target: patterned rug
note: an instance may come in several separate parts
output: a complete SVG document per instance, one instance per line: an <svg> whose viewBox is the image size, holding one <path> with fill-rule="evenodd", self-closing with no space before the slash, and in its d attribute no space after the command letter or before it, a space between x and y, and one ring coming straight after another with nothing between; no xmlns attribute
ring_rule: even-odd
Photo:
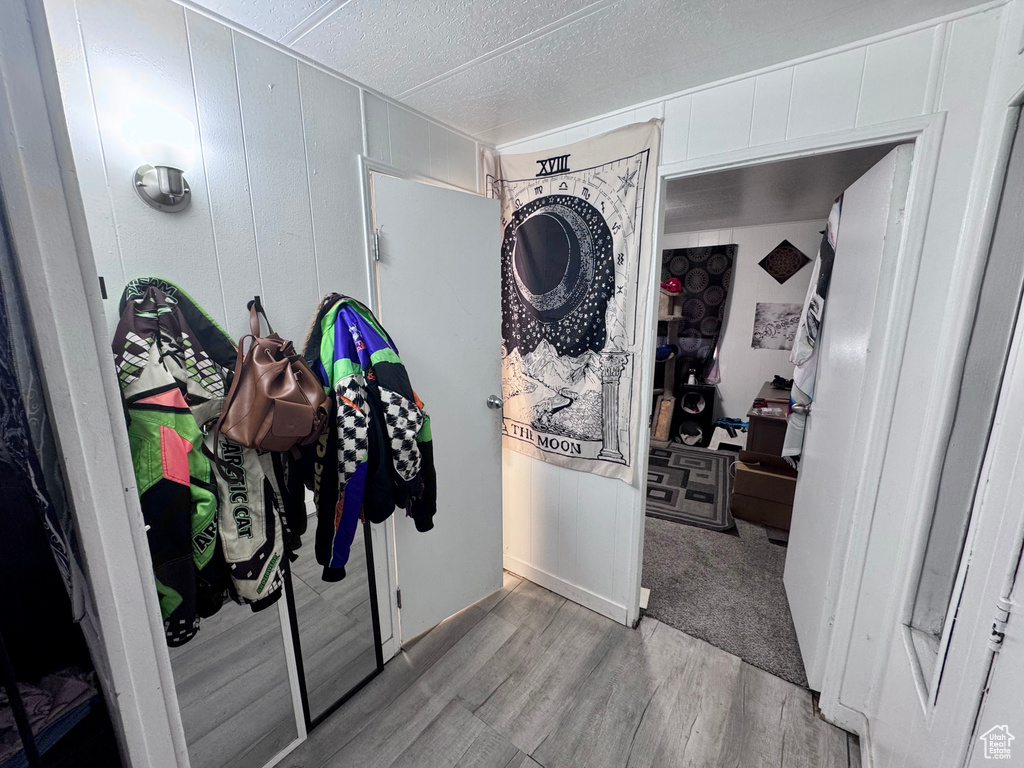
<svg viewBox="0 0 1024 768"><path fill-rule="evenodd" d="M729 508L731 466L736 457L734 453L689 447L672 443L666 449L651 448L648 469L646 512L647 516L678 522L718 531L728 530L735 524Z"/></svg>

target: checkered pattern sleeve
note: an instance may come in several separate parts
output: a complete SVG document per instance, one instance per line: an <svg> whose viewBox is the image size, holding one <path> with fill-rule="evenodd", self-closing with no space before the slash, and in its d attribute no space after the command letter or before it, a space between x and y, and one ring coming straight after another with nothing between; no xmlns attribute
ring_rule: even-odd
<svg viewBox="0 0 1024 768"><path fill-rule="evenodd" d="M416 437L424 425L425 415L420 407L413 401L399 393L381 387L381 399L384 412L387 433L390 444L392 460L397 474L405 481L412 481L419 475L421 467L421 454Z"/></svg>
<svg viewBox="0 0 1024 768"><path fill-rule="evenodd" d="M367 506L369 520L385 519L397 506L405 509L414 519L419 530L429 530L436 505L430 423L422 403L415 394L397 348L389 335L366 307L351 299L341 298L320 323L325 328L320 348L324 368L336 393L347 378L358 378L365 387L360 398L348 398L360 404L350 413L352 420L361 421L360 431L366 438L357 446L355 437L356 423L345 424L344 399L339 399L339 472L343 477L355 471L341 488L346 509L357 492Z"/></svg>
<svg viewBox="0 0 1024 768"><path fill-rule="evenodd" d="M431 530L436 509L436 477L434 468L431 424L423 404L412 388L405 368L401 364L382 363L373 367L380 385L381 403L384 414L385 427L395 473L406 485L404 500L398 502L414 520L418 531Z"/></svg>
<svg viewBox="0 0 1024 768"><path fill-rule="evenodd" d="M318 531L318 547L324 546L325 552L318 551L318 561L325 566L324 580L337 580L344 577L344 567L349 559L350 549L359 522L368 476L368 459L370 407L367 396L367 381L360 373L342 377L335 386L337 459L337 493L335 507L319 520L318 526L328 525L332 527L329 536Z"/></svg>

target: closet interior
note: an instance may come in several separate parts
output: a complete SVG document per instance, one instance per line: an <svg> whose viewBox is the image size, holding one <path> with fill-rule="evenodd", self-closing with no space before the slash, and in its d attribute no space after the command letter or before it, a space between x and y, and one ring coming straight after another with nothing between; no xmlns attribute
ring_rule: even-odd
<svg viewBox="0 0 1024 768"><path fill-rule="evenodd" d="M101 682L86 637L78 622L84 618L89 595L61 468L60 450L50 429L49 412L23 299L23 289L13 257L0 198L0 423L5 437L0 449L0 579L6 587L0 605L0 768L59 768L83 765L119 766L118 749Z"/></svg>

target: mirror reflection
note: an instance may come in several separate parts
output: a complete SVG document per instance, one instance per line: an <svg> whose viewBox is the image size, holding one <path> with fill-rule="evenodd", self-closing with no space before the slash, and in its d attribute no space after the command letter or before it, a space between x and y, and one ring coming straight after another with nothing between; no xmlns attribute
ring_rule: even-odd
<svg viewBox="0 0 1024 768"><path fill-rule="evenodd" d="M281 606L283 601L255 614L248 606L227 602L216 615L203 620L201 631L186 645L169 648L180 710L192 768L251 768L264 765L298 737L285 654Z"/></svg>
<svg viewBox="0 0 1024 768"><path fill-rule="evenodd" d="M308 536L297 553L298 559L291 563L291 579L296 611L303 675L311 720L315 721L333 708L378 668L378 656L371 605L372 583L370 578L372 553L368 553L368 533L365 522L357 528L349 560L345 567L346 577L338 582L325 582L322 578L323 568L315 560L312 536Z"/></svg>

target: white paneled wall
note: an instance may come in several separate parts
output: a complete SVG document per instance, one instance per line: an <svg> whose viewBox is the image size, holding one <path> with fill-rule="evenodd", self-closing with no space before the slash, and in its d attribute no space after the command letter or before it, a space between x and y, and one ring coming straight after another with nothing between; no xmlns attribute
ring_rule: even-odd
<svg viewBox="0 0 1024 768"><path fill-rule="evenodd" d="M970 14L954 21L926 24L831 52L675 95L499 147L502 153L531 152L559 146L624 125L657 117L665 117L661 163L668 164L791 139L840 131L935 112L939 80L946 74L943 59L951 29L966 24Z"/></svg>
<svg viewBox="0 0 1024 768"><path fill-rule="evenodd" d="M109 297L103 304L112 330L122 285L133 277L156 274L179 283L236 337L247 327L245 303L254 293L263 296L275 328L288 338L303 339L320 295L335 290L368 301L369 285L363 228L359 155L365 153L398 169L476 191L477 144L473 140L260 39L167 0L46 0L69 128L99 275L103 275ZM177 112L198 126L197 160L187 175L193 202L186 212L170 215L148 208L137 197L129 182L136 167L146 160L123 134L124 113L153 107Z"/></svg>
<svg viewBox="0 0 1024 768"><path fill-rule="evenodd" d="M677 123L684 121L688 126L689 116L689 103L682 110L679 104L673 104L670 113L668 102L657 102L622 111L540 135L498 147L498 151L503 154L526 153L558 147L607 132L626 125L664 117L667 125L670 121Z"/></svg>
<svg viewBox="0 0 1024 768"><path fill-rule="evenodd" d="M717 88L697 92L690 97L690 116L687 137L688 154L695 157L744 148L748 145L752 121L755 79L747 79L730 83Z"/></svg>
<svg viewBox="0 0 1024 768"><path fill-rule="evenodd" d="M719 344L722 381L718 386L719 400L717 411L720 415L745 419L745 415L764 381L769 381L776 373L792 379L792 367L787 350L752 349L751 344L755 305L759 302L803 304L810 280L813 263L825 221L812 221L663 235L662 250L736 243L738 248L727 302L725 320ZM759 266L758 262L785 238L813 260L783 284L780 284Z"/></svg>
<svg viewBox="0 0 1024 768"><path fill-rule="evenodd" d="M696 161L754 147L766 147L790 140L825 136L840 137L858 128L938 112L947 112L937 179L933 193L924 268L914 299L914 318L908 348L914 367L904 367L917 382L901 381L901 399L908 421L923 419L921 393L929 391L934 355L934 328L941 324L942 309L958 250L958 241L981 124L982 112L1002 10L990 7L960 14L650 102L498 147L503 154L549 150L626 124L664 117L661 165ZM630 577L633 553L628 543L644 505L641 489L544 464L505 452L506 567L539 580L571 597L582 589L585 604L621 620L635 620L639 596ZM911 441L895 448L905 460L893 476L893 483L903 482L912 470L917 448ZM801 239L810 257L818 245Z"/></svg>
<svg viewBox="0 0 1024 768"><path fill-rule="evenodd" d="M785 140L789 116L789 106L793 80L793 71L791 67L759 75L755 79L755 88L749 142L750 146L757 146Z"/></svg>
<svg viewBox="0 0 1024 768"><path fill-rule="evenodd" d="M298 83L298 69L295 60L248 37L233 33L235 69L239 73L238 90L244 136L244 154L246 161L259 267L258 275L264 302L277 322L294 337L308 320L321 294L318 283L307 165L305 161L304 123ZM228 267L224 271L229 280L234 272ZM354 286L359 271L351 271ZM268 146L276 146L276 151L266 152Z"/></svg>
<svg viewBox="0 0 1024 768"><path fill-rule="evenodd" d="M503 528L505 568L562 594L618 621L626 623L630 576L629 535L624 535L634 514L635 493L633 488L618 480L575 472L535 460L506 448L503 452Z"/></svg>
<svg viewBox="0 0 1024 768"><path fill-rule="evenodd" d="M359 158L364 152L402 172L425 176L476 192L477 142L395 104L315 64L169 0L44 0L74 157L98 274L104 278L108 296L102 305L112 334L123 284L135 277L158 274L183 286L235 339L248 331L246 303L255 293L262 296L276 331L301 345L322 294L335 290L368 302L370 295ZM123 135L124 117L133 110L170 110L188 118L198 129L198 156L186 176L192 191L192 205L184 212L166 215L140 202L130 182L137 166L148 161ZM376 559L379 594L388 594L387 559ZM389 610L380 613L384 641L392 635ZM375 547L384 552L383 529L374 526Z"/></svg>

